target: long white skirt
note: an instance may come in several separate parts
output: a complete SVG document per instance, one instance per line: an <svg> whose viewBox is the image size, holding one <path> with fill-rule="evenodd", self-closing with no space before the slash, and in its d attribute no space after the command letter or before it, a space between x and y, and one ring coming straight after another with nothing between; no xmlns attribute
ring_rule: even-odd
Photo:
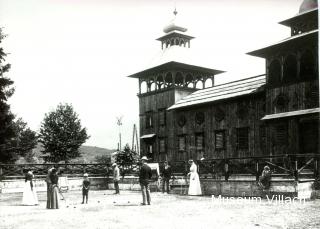
<svg viewBox="0 0 320 229"><path fill-rule="evenodd" d="M190 174L190 182L188 191L188 195L202 195L201 187L200 182L199 176L197 172L194 172Z"/></svg>
<svg viewBox="0 0 320 229"><path fill-rule="evenodd" d="M38 204L38 200L36 191L34 186L33 185L33 190L31 190L30 181L26 181L28 182L25 182L25 185L23 193L22 205L36 205Z"/></svg>

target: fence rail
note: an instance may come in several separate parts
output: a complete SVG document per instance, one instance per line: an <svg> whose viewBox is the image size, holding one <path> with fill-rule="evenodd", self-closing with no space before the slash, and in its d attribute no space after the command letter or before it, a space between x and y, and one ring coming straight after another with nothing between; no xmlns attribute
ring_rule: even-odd
<svg viewBox="0 0 320 229"><path fill-rule="evenodd" d="M218 159L212 159L196 161L198 165L198 170L201 177L216 179L221 179L222 176L227 181L230 176L242 174L246 175L255 176L258 181L264 166L267 165L271 168L272 173L275 175L287 176L289 178L293 178L296 180L307 178L320 179L320 171L319 167L320 163L320 154L300 154L290 155L265 156L245 157L234 157ZM81 176L85 173L89 173L92 176L108 176L112 175L111 164L102 164L96 163L98 164L0 164L0 180L16 177L22 178L24 175L23 170L27 168L32 170L36 176L41 177L47 175L48 169L54 166L58 168L63 175L70 176ZM185 161L172 161L170 164L172 169L173 175L180 175L185 176L189 171L189 164ZM139 169L137 165L124 169L126 175L137 175ZM160 173L163 169L163 162L159 162L160 168Z"/></svg>

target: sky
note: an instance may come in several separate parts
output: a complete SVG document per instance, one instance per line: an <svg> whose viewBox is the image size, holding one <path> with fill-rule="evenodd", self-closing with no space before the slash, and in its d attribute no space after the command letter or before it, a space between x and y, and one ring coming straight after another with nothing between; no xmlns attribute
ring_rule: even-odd
<svg viewBox="0 0 320 229"><path fill-rule="evenodd" d="M155 40L164 34L162 30L173 17L173 11L176 6L178 13L177 17L181 25L188 28L187 34L197 37L191 41L191 48L197 58L211 68L227 71L214 79L217 84L265 73L265 60L247 55L245 53L267 46L290 36L290 29L277 23L297 14L302 0L166 0L46 0L0 0L0 25L8 36L1 44L8 54L7 61L13 66L7 76L14 81L15 93L9 100L13 112L27 122L30 128L38 132L45 114L54 110L59 103L71 103L78 114L83 126L87 128L90 138L85 145L116 149L118 141L117 117L123 116L121 129L123 145L132 142L133 124L139 125L138 80L126 77L143 69L161 50L160 42Z"/></svg>

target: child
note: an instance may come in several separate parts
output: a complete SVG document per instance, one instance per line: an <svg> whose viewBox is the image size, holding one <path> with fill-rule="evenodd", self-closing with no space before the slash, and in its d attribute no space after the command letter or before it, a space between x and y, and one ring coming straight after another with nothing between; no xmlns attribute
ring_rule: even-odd
<svg viewBox="0 0 320 229"><path fill-rule="evenodd" d="M86 197L86 205L88 202L88 195L90 184L90 182L88 178L88 174L86 172L84 175L83 185L82 189L83 199L82 204L84 204L84 201Z"/></svg>

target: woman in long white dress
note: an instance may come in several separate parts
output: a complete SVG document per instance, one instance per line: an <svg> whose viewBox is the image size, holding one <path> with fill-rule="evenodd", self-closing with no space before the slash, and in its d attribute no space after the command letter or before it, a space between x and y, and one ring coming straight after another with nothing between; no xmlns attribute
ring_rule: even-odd
<svg viewBox="0 0 320 229"><path fill-rule="evenodd" d="M30 170L26 173L25 180L25 184L23 194L22 205L38 205L38 200L36 191L34 186L33 180L34 176L32 172Z"/></svg>
<svg viewBox="0 0 320 229"><path fill-rule="evenodd" d="M201 187L200 182L199 176L197 172L197 166L194 162L193 160L189 160L189 164L191 165L190 170L191 171L187 174L190 176L190 180L188 192L188 195L202 195Z"/></svg>

